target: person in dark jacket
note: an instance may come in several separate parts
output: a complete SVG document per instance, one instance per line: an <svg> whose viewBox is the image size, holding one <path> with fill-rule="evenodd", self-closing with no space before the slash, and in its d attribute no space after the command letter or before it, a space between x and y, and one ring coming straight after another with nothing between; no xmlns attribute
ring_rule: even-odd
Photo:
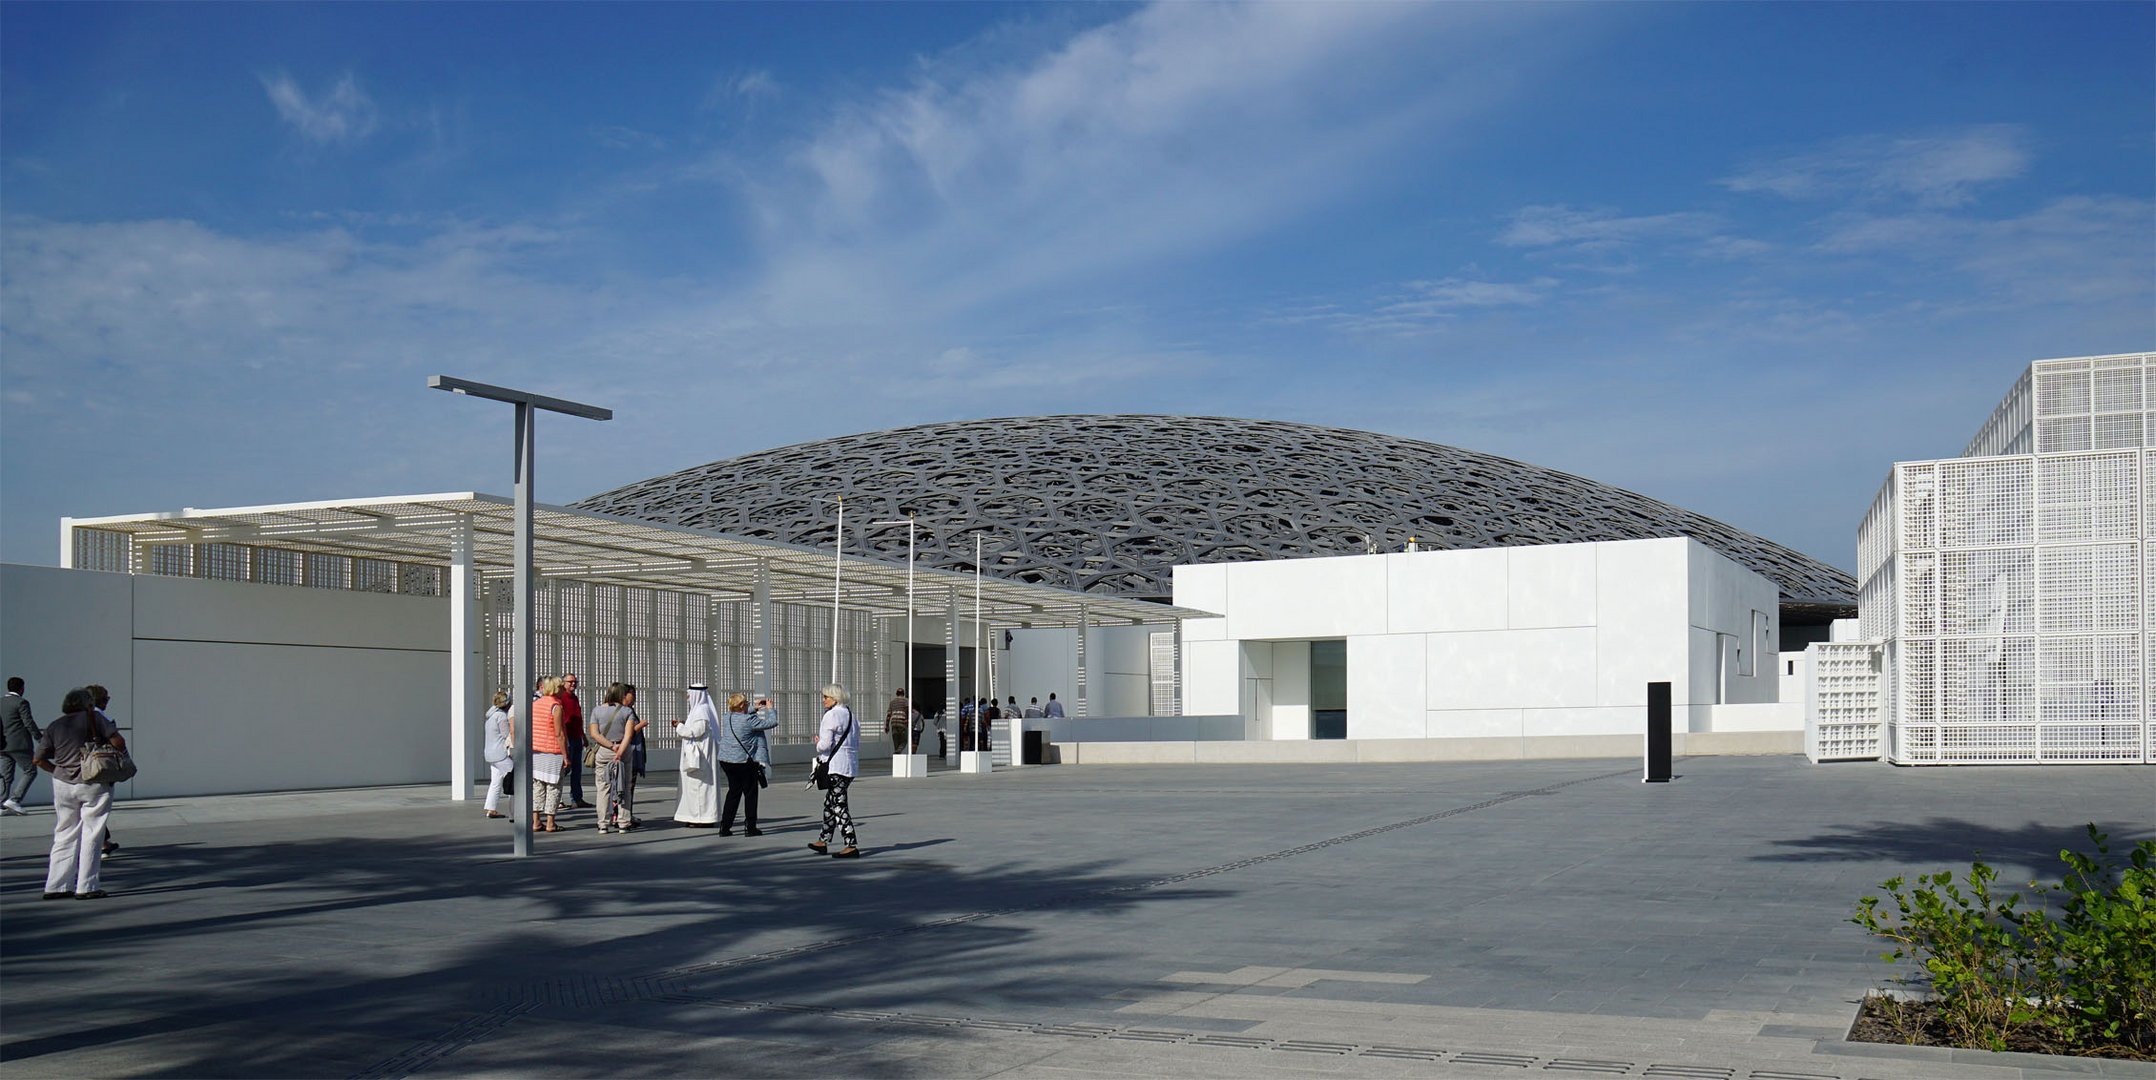
<svg viewBox="0 0 2156 1080"><path fill-rule="evenodd" d="M0 737L4 737L4 752L0 752L0 812L17 817L26 814L20 800L26 797L37 771L32 764L34 747L42 732L33 720L30 706L25 696L25 680L19 676L7 678L5 695L0 697Z"/></svg>

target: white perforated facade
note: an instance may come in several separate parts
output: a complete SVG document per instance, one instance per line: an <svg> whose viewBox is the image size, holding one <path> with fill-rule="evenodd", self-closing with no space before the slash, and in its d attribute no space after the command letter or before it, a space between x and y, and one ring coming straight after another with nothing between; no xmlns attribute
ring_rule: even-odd
<svg viewBox="0 0 2156 1080"><path fill-rule="evenodd" d="M2022 377L1959 459L1897 463L1859 531L1860 633L1884 643L1886 757L1905 764L2119 762L2156 761L2148 627L2153 565L2147 557L2156 466L2150 440L2154 353L2038 361Z"/></svg>

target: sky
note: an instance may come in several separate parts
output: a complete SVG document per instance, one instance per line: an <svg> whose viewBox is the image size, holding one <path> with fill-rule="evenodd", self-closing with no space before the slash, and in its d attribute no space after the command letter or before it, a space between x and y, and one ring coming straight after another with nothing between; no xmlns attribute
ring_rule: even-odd
<svg viewBox="0 0 2156 1080"><path fill-rule="evenodd" d="M59 518L513 486L510 409L425 388L440 373L612 407L606 424L550 415L539 422L538 498L554 504L740 453L906 424L1044 413L1139 412L1284 419L1445 443L1576 473L1704 513L1849 569L1858 522L1893 461L1955 456L2031 360L2156 349L2156 4L1702 4L35 4L0 5L0 560L55 564Z"/></svg>

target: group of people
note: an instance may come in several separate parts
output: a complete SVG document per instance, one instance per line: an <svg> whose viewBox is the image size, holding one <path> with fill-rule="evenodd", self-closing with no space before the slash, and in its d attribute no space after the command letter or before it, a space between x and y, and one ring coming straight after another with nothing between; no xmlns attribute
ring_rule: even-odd
<svg viewBox="0 0 2156 1080"><path fill-rule="evenodd" d="M1007 718L1063 718L1066 714L1063 704L1052 691L1045 706L1037 696L1021 709L1015 695L1008 696L1008 705L1000 705L992 696L964 701L959 704L959 750L964 751L992 751L994 722ZM886 708L885 729L892 741L894 754L917 753L928 721L911 703L904 688L896 689ZM948 753L948 741L941 713L934 718L938 760L946 760Z"/></svg>
<svg viewBox="0 0 2156 1080"><path fill-rule="evenodd" d="M532 827L537 831L562 832L559 817L564 808L596 808L599 832L626 832L642 824L634 813L635 781L645 773L645 732L648 725L635 711L636 686L625 682L610 683L602 692L602 702L587 716L578 693L580 676L570 673L538 679L530 709L532 719L531 756ZM484 754L491 773L485 808L487 818L504 818L498 804L513 771L516 731L508 693L496 692L484 723ZM584 797L583 768L592 767L602 803L596 806Z"/></svg>
<svg viewBox="0 0 2156 1080"><path fill-rule="evenodd" d="M102 899L108 894L101 886L102 857L119 849L108 825L114 784L85 782L81 769L89 749L103 744L124 752L127 743L106 711L112 699L108 689L94 684L70 690L64 695L60 718L41 728L34 719L22 677L9 677L0 700L0 737L4 737L4 756L0 756L0 811L12 816L27 814L20 801L27 796L38 769L50 774L55 823L43 899Z"/></svg>
<svg viewBox="0 0 2156 1080"><path fill-rule="evenodd" d="M628 832L642 823L634 814L634 785L645 769L644 731L650 726L635 710L636 686L611 683L587 717L577 693L580 677L573 673L539 679L531 705L532 828L557 833L564 807L598 808L598 832ZM772 760L768 733L780 725L772 699L731 692L721 713L705 683L689 686L687 715L673 727L680 744L680 793L673 820L689 828L717 828L721 836L732 836L738 818L746 836L758 836L759 791L769 784ZM811 848L823 854L834 837L844 844L835 857L858 857L857 832L850 811L848 787L858 771L858 734L842 686L825 686L816 753L828 776L822 832ZM485 721L484 754L491 773L485 808L487 818L503 818L498 805L512 771L517 732L507 693L497 693ZM584 802L581 769L590 763L603 805Z"/></svg>

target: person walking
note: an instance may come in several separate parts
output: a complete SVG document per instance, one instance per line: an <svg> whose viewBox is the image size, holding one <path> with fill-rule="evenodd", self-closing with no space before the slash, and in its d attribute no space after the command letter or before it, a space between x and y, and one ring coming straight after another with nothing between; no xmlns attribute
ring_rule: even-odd
<svg viewBox="0 0 2156 1080"><path fill-rule="evenodd" d="M560 798L567 740L560 697L562 679L550 676L541 679L530 707L532 763L531 790L534 831L561 832L556 820Z"/></svg>
<svg viewBox="0 0 2156 1080"><path fill-rule="evenodd" d="M498 811L499 800L513 768L514 728L508 707L511 699L505 691L496 691L483 724L483 755L489 769L489 786L485 802L485 814L488 819L500 819L508 816Z"/></svg>
<svg viewBox="0 0 2156 1080"><path fill-rule="evenodd" d="M623 773L634 767L629 755L629 740L634 714L624 703L625 684L616 682L608 685L602 694L602 703L591 711L585 725L585 735L595 754L594 780L597 785L600 801L597 828L601 834L629 831L631 815L622 803L626 790Z"/></svg>
<svg viewBox="0 0 2156 1080"><path fill-rule="evenodd" d="M680 745L679 780L680 791L674 821L688 827L709 829L718 823L719 803L715 738L721 720L712 703L705 683L694 683L688 690L688 715L674 726Z"/></svg>
<svg viewBox="0 0 2156 1080"><path fill-rule="evenodd" d="M909 742L914 726L914 714L904 688L899 688L894 694L886 709L886 731L893 742L893 755L903 755L913 752Z"/></svg>
<svg viewBox="0 0 2156 1080"><path fill-rule="evenodd" d="M732 836L737 809L744 809L745 836L759 836L762 831L757 826L760 777L759 757L768 758L768 749L758 755L766 740L765 733L778 725L778 718L769 698L759 698L752 713L746 693L735 692L728 696L728 708L717 742L717 756L727 784L720 820L720 836Z"/></svg>
<svg viewBox="0 0 2156 1080"><path fill-rule="evenodd" d="M984 698L984 703L978 713L976 736L977 749L981 751L991 751L993 744L993 729L995 721L1002 719L1002 712L994 697Z"/></svg>
<svg viewBox="0 0 2156 1080"><path fill-rule="evenodd" d="M6 679L6 692L0 699L0 739L4 739L4 750L0 750L0 812L10 816L21 816L27 813L20 801L27 796L37 771L33 765L33 751L42 733L34 721L25 693L26 684L21 676Z"/></svg>
<svg viewBox="0 0 2156 1080"><path fill-rule="evenodd" d="M826 853L835 834L843 843L843 849L828 853L837 858L859 858L856 827L850 812L849 789L858 768L858 730L848 706L848 694L841 685L833 684L822 687L821 701L825 711L820 722L815 751L819 760L826 764L829 786L826 790L821 829L818 839L809 843L807 847L820 854Z"/></svg>
<svg viewBox="0 0 2156 1080"><path fill-rule="evenodd" d="M102 850L113 785L109 783L84 783L80 774L87 748L103 742L123 751L126 745L115 726L98 714L91 693L79 687L64 696L63 715L42 731L33 749L34 766L51 774L55 820L54 837L49 857L44 899L103 899L107 894L100 884Z"/></svg>
<svg viewBox="0 0 2156 1080"><path fill-rule="evenodd" d="M583 766L587 747L583 708L578 695L580 680L575 672L561 675L556 697L561 706L564 737L566 804L578 808L592 808L594 804L586 800L583 782Z"/></svg>

